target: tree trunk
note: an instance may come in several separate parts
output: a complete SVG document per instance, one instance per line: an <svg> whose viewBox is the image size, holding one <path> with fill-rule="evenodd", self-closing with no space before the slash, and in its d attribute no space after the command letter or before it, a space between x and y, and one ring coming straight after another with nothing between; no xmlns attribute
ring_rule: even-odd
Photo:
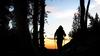
<svg viewBox="0 0 100 56"><path fill-rule="evenodd" d="M81 15L80 20L81 18L80 23L82 32L83 31L85 30L85 26L84 22L85 24L84 19L85 11L84 0L80 0L80 5L81 11Z"/></svg>
<svg viewBox="0 0 100 56"><path fill-rule="evenodd" d="M40 48L44 48L44 24L45 12L45 0L40 0L40 4L41 8L40 13L40 28L39 30L40 34L40 38L39 36L40 40Z"/></svg>
<svg viewBox="0 0 100 56"><path fill-rule="evenodd" d="M87 8L85 18L85 26L87 30L87 19L89 7L90 3L90 0L88 0Z"/></svg>
<svg viewBox="0 0 100 56"><path fill-rule="evenodd" d="M9 0L5 1L6 0L1 0L0 3L0 32L6 32L4 31L8 30L8 25L9 21L7 17L6 16L9 12L7 8L6 8L9 3Z"/></svg>
<svg viewBox="0 0 100 56"><path fill-rule="evenodd" d="M9 43L7 42L9 42L8 39L9 39L8 34L8 27L9 21L7 17L6 16L9 12L6 7L8 5L9 1L10 0L0 0L0 38L2 41L1 40L2 45L1 43L1 48L5 48L1 50L6 51L8 51L9 46L8 48ZM2 52L5 53L7 52Z"/></svg>
<svg viewBox="0 0 100 56"><path fill-rule="evenodd" d="M17 36L18 43L17 41L18 45L17 43L19 50L18 48L19 53L33 53L30 51L33 51L32 42L31 41L31 37L29 31L28 25L27 14L27 9L28 3L27 5L27 0L17 0L15 1L15 5L16 19L17 32L18 38ZM26 51L25 52L25 50L26 50Z"/></svg>
<svg viewBox="0 0 100 56"><path fill-rule="evenodd" d="M87 31L86 33L85 21L85 17L84 19L85 15L85 11L84 0L80 0L81 13L80 20L80 27L81 25L80 36L79 34L80 37L78 39L78 43L77 41L78 45L82 45L86 44L86 35Z"/></svg>
<svg viewBox="0 0 100 56"><path fill-rule="evenodd" d="M38 26L39 14L39 0L34 0L33 2L34 6L33 11L34 9L33 15L34 13L33 18L33 42L34 46L38 48L39 47L38 34Z"/></svg>

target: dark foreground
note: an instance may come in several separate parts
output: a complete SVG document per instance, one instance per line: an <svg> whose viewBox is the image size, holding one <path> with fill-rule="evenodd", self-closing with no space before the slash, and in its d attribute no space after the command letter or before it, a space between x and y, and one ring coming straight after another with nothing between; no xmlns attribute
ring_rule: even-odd
<svg viewBox="0 0 100 56"><path fill-rule="evenodd" d="M11 50L13 51L8 51L8 54L6 54L7 56L11 55L16 56L22 55L25 56L23 55L30 56L97 56L97 52L95 46L94 47L90 46L92 47L88 46L78 46L75 50L73 46L73 49L69 48L68 47L68 50L66 44L61 50L53 49L43 49L39 50L41 49L33 51L33 53L28 50L27 49L28 52L15 51ZM24 51L26 51L25 49Z"/></svg>

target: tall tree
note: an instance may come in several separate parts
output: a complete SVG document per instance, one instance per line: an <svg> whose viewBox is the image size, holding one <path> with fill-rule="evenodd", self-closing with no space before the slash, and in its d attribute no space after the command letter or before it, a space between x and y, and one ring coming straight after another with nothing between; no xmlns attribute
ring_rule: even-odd
<svg viewBox="0 0 100 56"><path fill-rule="evenodd" d="M27 9L28 3L27 5L27 0L16 0L15 2L15 6L16 20L17 32L18 36L17 34L18 38L17 36L18 43L17 41L18 45L17 43L19 50L18 48L19 52L31 53L33 52L29 52L33 50L32 48L33 48L31 40L31 37L29 31L28 25L27 14ZM25 50L26 50L26 51L25 52Z"/></svg>
<svg viewBox="0 0 100 56"><path fill-rule="evenodd" d="M85 29L85 27L84 22L85 24L84 20L85 12L84 0L80 0L80 4L81 14L80 18L81 30L84 31Z"/></svg>
<svg viewBox="0 0 100 56"><path fill-rule="evenodd" d="M85 20L85 26L87 29L87 20L89 8L90 2L90 0L88 0L87 9L86 8Z"/></svg>
<svg viewBox="0 0 100 56"><path fill-rule="evenodd" d="M8 13L9 15L9 12L7 8L8 3L9 5L9 0L5 1L7 0L1 0L0 3L0 32L2 32L2 33L6 31L7 29L8 31L8 25L9 21L7 17L6 16Z"/></svg>
<svg viewBox="0 0 100 56"><path fill-rule="evenodd" d="M89 14L88 16L90 20L90 27L92 31L98 31L99 29L99 17L97 13L96 12L95 18Z"/></svg>
<svg viewBox="0 0 100 56"><path fill-rule="evenodd" d="M6 49L3 49L3 51L8 51L7 50L8 47L5 46L8 45L8 37L9 39L8 34L8 25L9 21L7 17L6 16L8 13L9 15L9 12L7 8L6 8L9 2L9 0L0 0L0 37L2 41L1 44L2 42L1 47ZM5 53L6 52L4 52L4 53Z"/></svg>
<svg viewBox="0 0 100 56"><path fill-rule="evenodd" d="M33 18L33 43L35 47L39 47L38 34L38 26L39 14L39 0L34 0L33 3L34 6L33 11L34 9L33 15L34 13Z"/></svg>
<svg viewBox="0 0 100 56"><path fill-rule="evenodd" d="M44 47L44 25L45 13L45 0L40 0L40 27L39 31L40 37L39 36L40 40L40 47Z"/></svg>
<svg viewBox="0 0 100 56"><path fill-rule="evenodd" d="M99 17L97 13L96 13L95 17L95 21L98 22L99 21Z"/></svg>
<svg viewBox="0 0 100 56"><path fill-rule="evenodd" d="M99 30L98 25L99 27L98 23L99 25L99 17L97 13L96 14L94 20L94 22L93 27L95 31L98 31Z"/></svg>

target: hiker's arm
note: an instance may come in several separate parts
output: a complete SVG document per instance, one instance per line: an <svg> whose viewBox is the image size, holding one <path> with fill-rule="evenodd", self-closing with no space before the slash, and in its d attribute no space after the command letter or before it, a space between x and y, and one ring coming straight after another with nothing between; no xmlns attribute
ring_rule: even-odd
<svg viewBox="0 0 100 56"><path fill-rule="evenodd" d="M54 35L54 39L56 39L57 34L57 30Z"/></svg>
<svg viewBox="0 0 100 56"><path fill-rule="evenodd" d="M65 30L64 32L63 30L64 34L63 32L65 38L66 35Z"/></svg>
<svg viewBox="0 0 100 56"><path fill-rule="evenodd" d="M54 34L54 39L56 39L56 34Z"/></svg>

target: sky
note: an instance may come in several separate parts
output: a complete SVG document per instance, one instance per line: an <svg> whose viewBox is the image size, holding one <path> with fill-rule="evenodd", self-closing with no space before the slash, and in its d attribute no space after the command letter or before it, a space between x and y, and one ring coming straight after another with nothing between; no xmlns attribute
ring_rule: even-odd
<svg viewBox="0 0 100 56"><path fill-rule="evenodd" d="M68 32L71 31L72 27L74 13L77 12L77 8L79 7L79 0L46 0L46 11L50 11L50 13L48 13L48 18L46 18L48 22L48 23L45 24L45 34L48 36L52 36L52 38L56 30L59 26L60 25L62 25L64 29L66 34L70 33ZM91 0L91 2L89 10L90 14L94 16L97 11L99 15L100 14L100 10L99 12L100 8L99 5L100 7L100 0ZM85 7L86 5L88 0L85 0Z"/></svg>

